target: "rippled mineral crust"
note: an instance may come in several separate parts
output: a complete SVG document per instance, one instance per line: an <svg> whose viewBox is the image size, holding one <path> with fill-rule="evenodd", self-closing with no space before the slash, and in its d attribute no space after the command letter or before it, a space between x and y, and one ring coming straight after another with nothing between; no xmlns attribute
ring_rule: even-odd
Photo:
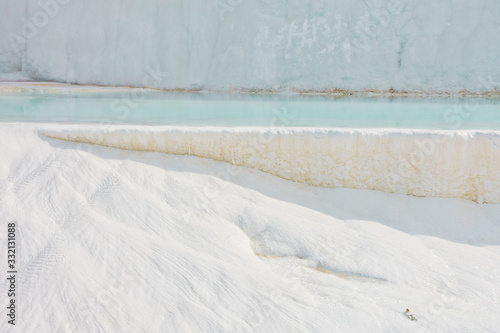
<svg viewBox="0 0 500 333"><path fill-rule="evenodd" d="M70 127L54 127L40 130L48 137L76 142L95 144L125 149L197 156L253 168L293 181L324 187L365 189L421 196L460 198L482 203L500 203L500 133L491 131L455 131L360 129L330 129L282 128L277 129L253 128L202 128L109 126L106 130L77 125Z"/></svg>
<svg viewBox="0 0 500 333"><path fill-rule="evenodd" d="M194 89L236 91L328 91L333 90L439 92L484 92L497 90L500 77L500 2L493 0L476 1L462 0L415 0L369 1L313 0L309 1L241 0L237 1L209 0L190 1L180 0L147 0L138 2L55 0L43 2L20 0L5 0L0 3L0 72L22 71L32 79L84 84L142 86L170 89Z"/></svg>

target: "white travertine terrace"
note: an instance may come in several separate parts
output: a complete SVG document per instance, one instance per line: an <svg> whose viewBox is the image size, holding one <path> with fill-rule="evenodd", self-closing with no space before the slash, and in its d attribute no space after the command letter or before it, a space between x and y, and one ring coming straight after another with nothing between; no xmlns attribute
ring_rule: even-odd
<svg viewBox="0 0 500 333"><path fill-rule="evenodd" d="M142 86L171 89L237 90L248 89L280 91L289 89L322 91L330 89L387 91L454 92L465 90L476 92L494 91L500 87L500 2L496 0L368 0L291 0L287 1L265 0L146 0L142 1L60 0L29 1L25 0L5 0L0 3L0 72L21 71L33 79L84 84Z"/></svg>
<svg viewBox="0 0 500 333"><path fill-rule="evenodd" d="M500 303L498 280L500 273L500 204L479 204L461 199L425 198L363 190L320 188L292 182L258 171L198 157L131 151L50 139L40 133L72 137L87 132L85 126L78 126L0 122L0 218L16 222L19 268L16 328L12 330L6 320L0 321L0 332L247 332L372 332L464 332L466 327L474 327L474 332L496 332L500 326L500 317L496 311ZM217 129L127 128L116 126L108 130L109 141L125 145L130 142L147 147L149 142L169 146L163 139L171 139L172 147L179 147L193 135L192 142L212 138ZM232 135L221 147L248 137L250 131L242 130L240 135ZM316 130L317 141L334 139L335 130L327 134ZM298 156L303 147L293 148L297 163L307 163ZM276 133L294 133L299 141L302 130L285 130ZM405 312L408 307L418 321L410 321ZM473 138L463 134L458 140ZM373 139L374 131L365 134Z"/></svg>
<svg viewBox="0 0 500 333"><path fill-rule="evenodd" d="M76 142L87 143L132 150L161 152L171 154L188 154L257 169L290 180L324 187L365 189L421 196L460 198L483 203L500 203L500 133L491 131L459 131L395 130L276 128L197 128L130 126L109 126L105 129L79 125L71 126L53 127L41 131L48 137Z"/></svg>

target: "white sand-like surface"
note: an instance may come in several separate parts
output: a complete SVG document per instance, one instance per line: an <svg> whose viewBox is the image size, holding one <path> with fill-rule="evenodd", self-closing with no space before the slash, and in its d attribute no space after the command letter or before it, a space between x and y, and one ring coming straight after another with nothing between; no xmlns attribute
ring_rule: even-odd
<svg viewBox="0 0 500 333"><path fill-rule="evenodd" d="M496 332L500 326L497 310L500 306L500 204L477 204L469 200L417 197L363 190L322 188L292 182L252 169L192 156L177 156L154 152L138 152L51 139L41 134L42 125L2 123L0 127L0 214L4 229L0 236L0 244L6 244L8 222L15 221L17 226L17 316L15 328L7 324L5 316L0 325L1 332L421 332ZM408 307L418 320L411 322L404 313ZM6 245L0 251L2 258L6 258ZM2 284L2 295L8 288L5 280ZM8 301L2 296L2 308Z"/></svg>

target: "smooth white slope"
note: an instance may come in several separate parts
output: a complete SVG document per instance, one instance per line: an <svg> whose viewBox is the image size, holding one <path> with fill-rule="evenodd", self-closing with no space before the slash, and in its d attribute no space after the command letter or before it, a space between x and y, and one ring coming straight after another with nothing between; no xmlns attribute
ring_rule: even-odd
<svg viewBox="0 0 500 333"><path fill-rule="evenodd" d="M169 126L75 125L49 127L41 132L50 137L75 142L97 144L117 148L146 151L153 151L180 155L187 154L254 168L290 180L315 186L377 190L391 193L408 194L423 197L427 196L466 199L481 203L500 203L500 131L455 130L367 129L278 127L274 126L241 128L215 127L175 127Z"/></svg>
<svg viewBox="0 0 500 333"><path fill-rule="evenodd" d="M462 200L418 198L364 191L316 188L289 182L257 171L194 157L135 152L47 139L37 133L36 126L4 124L0 126L0 215L3 221L16 220L18 224L19 295L18 332L92 331L177 332L343 332L351 331L394 332L407 331L494 332L500 325L495 309L500 306L498 283L500 276L500 205L475 205ZM408 306L417 315L418 321L410 321L402 314ZM429 221L446 226L449 230L435 230ZM3 319L0 331L10 331ZM474 224L474 233L461 227ZM1 243L5 244L6 233L1 233Z"/></svg>
<svg viewBox="0 0 500 333"><path fill-rule="evenodd" d="M234 88L259 89L359 89L438 91L459 91L465 89L477 92L489 91L499 87L500 77L500 3L496 0L369 0L291 0L287 1L269 0L146 0L142 1L60 0L29 1L25 0L4 0L0 6L0 72L21 69L33 78L85 84L126 85L171 88L229 89Z"/></svg>

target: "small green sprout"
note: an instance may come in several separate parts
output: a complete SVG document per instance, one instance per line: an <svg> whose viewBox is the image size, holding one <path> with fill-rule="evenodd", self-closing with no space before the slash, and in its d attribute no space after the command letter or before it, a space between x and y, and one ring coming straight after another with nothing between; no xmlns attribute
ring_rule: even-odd
<svg viewBox="0 0 500 333"><path fill-rule="evenodd" d="M405 314L407 317L409 319L413 321L417 321L417 319L415 315L416 314L411 314L410 308L409 310L407 307Z"/></svg>

